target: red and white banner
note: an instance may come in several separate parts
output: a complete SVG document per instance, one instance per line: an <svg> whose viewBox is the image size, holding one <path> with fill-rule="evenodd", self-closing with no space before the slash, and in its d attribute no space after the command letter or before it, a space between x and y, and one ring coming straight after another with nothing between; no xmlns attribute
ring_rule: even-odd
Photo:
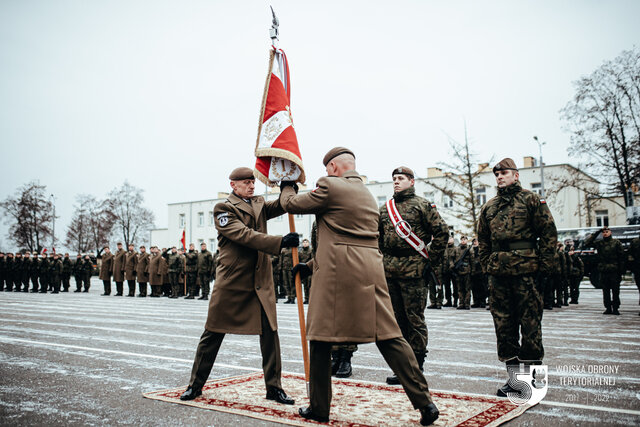
<svg viewBox="0 0 640 427"><path fill-rule="evenodd" d="M389 199L386 204L386 205L389 216L392 223L398 236L404 240L421 255L428 260L429 257L425 243L412 231L411 225L404 220L397 209L394 198Z"/></svg>
<svg viewBox="0 0 640 427"><path fill-rule="evenodd" d="M290 93L289 70L286 56L282 50L272 47L269 62L269 71L266 81L261 107L257 140L255 149L256 161L255 171L258 178L267 185L273 186L282 181L305 182L305 175L302 161L290 108Z"/></svg>

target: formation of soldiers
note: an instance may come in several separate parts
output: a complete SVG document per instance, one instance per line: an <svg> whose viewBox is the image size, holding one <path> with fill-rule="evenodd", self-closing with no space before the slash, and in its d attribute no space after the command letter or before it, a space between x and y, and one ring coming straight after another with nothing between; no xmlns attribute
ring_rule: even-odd
<svg viewBox="0 0 640 427"><path fill-rule="evenodd" d="M40 255L36 251L32 254L28 252L22 253L0 253L0 291L12 292L52 293L69 292L71 285L71 277L74 276L76 288L73 292L88 292L90 287L90 280L94 267L93 262L89 255L78 254L75 260L71 260L68 253L49 256L46 252Z"/></svg>
<svg viewBox="0 0 640 427"><path fill-rule="evenodd" d="M175 247L159 249L156 245L150 248L150 254L146 252L146 246L140 246L139 252L135 251L133 244L128 246L128 251L124 250L121 243L117 243L117 252L112 254L109 247L105 247L100 270L99 278L103 281L104 291L102 295L107 296L111 294L111 280L115 281L116 289L115 296L124 296L124 281L127 281L129 297L134 297L136 290L136 281L138 285L138 297L147 297L148 284L151 288L150 298L164 296L174 299L183 296L187 299L194 299L207 300L210 293L210 284L215 278L215 272L218 255L218 251L214 254L207 250L206 244L202 242L200 251L195 250L195 246L192 242L187 251Z"/></svg>

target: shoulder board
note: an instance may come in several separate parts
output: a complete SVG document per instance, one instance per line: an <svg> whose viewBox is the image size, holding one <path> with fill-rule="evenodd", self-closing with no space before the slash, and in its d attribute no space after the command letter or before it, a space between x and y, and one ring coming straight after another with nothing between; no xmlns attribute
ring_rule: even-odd
<svg viewBox="0 0 640 427"><path fill-rule="evenodd" d="M436 204L434 202L433 204L432 202L431 207L435 209L436 208Z"/></svg>
<svg viewBox="0 0 640 427"><path fill-rule="evenodd" d="M546 204L546 200L544 199L540 199L540 203L542 204Z"/></svg>

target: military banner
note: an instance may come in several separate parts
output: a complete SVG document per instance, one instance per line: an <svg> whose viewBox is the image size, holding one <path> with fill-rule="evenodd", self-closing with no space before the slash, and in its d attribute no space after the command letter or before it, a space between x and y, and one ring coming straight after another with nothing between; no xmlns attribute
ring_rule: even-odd
<svg viewBox="0 0 640 427"><path fill-rule="evenodd" d="M290 105L290 90L289 69L285 52L272 45L270 52L268 74L266 80L261 107L255 152L256 158L255 174L261 181L270 186L274 186L281 181L305 182L305 174L292 117Z"/></svg>

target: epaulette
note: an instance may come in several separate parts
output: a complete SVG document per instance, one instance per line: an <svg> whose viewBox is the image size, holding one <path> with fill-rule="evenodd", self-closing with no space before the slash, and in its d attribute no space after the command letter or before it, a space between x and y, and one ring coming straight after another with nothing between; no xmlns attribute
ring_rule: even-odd
<svg viewBox="0 0 640 427"><path fill-rule="evenodd" d="M546 200L544 199L539 199L541 204L546 204Z"/></svg>

